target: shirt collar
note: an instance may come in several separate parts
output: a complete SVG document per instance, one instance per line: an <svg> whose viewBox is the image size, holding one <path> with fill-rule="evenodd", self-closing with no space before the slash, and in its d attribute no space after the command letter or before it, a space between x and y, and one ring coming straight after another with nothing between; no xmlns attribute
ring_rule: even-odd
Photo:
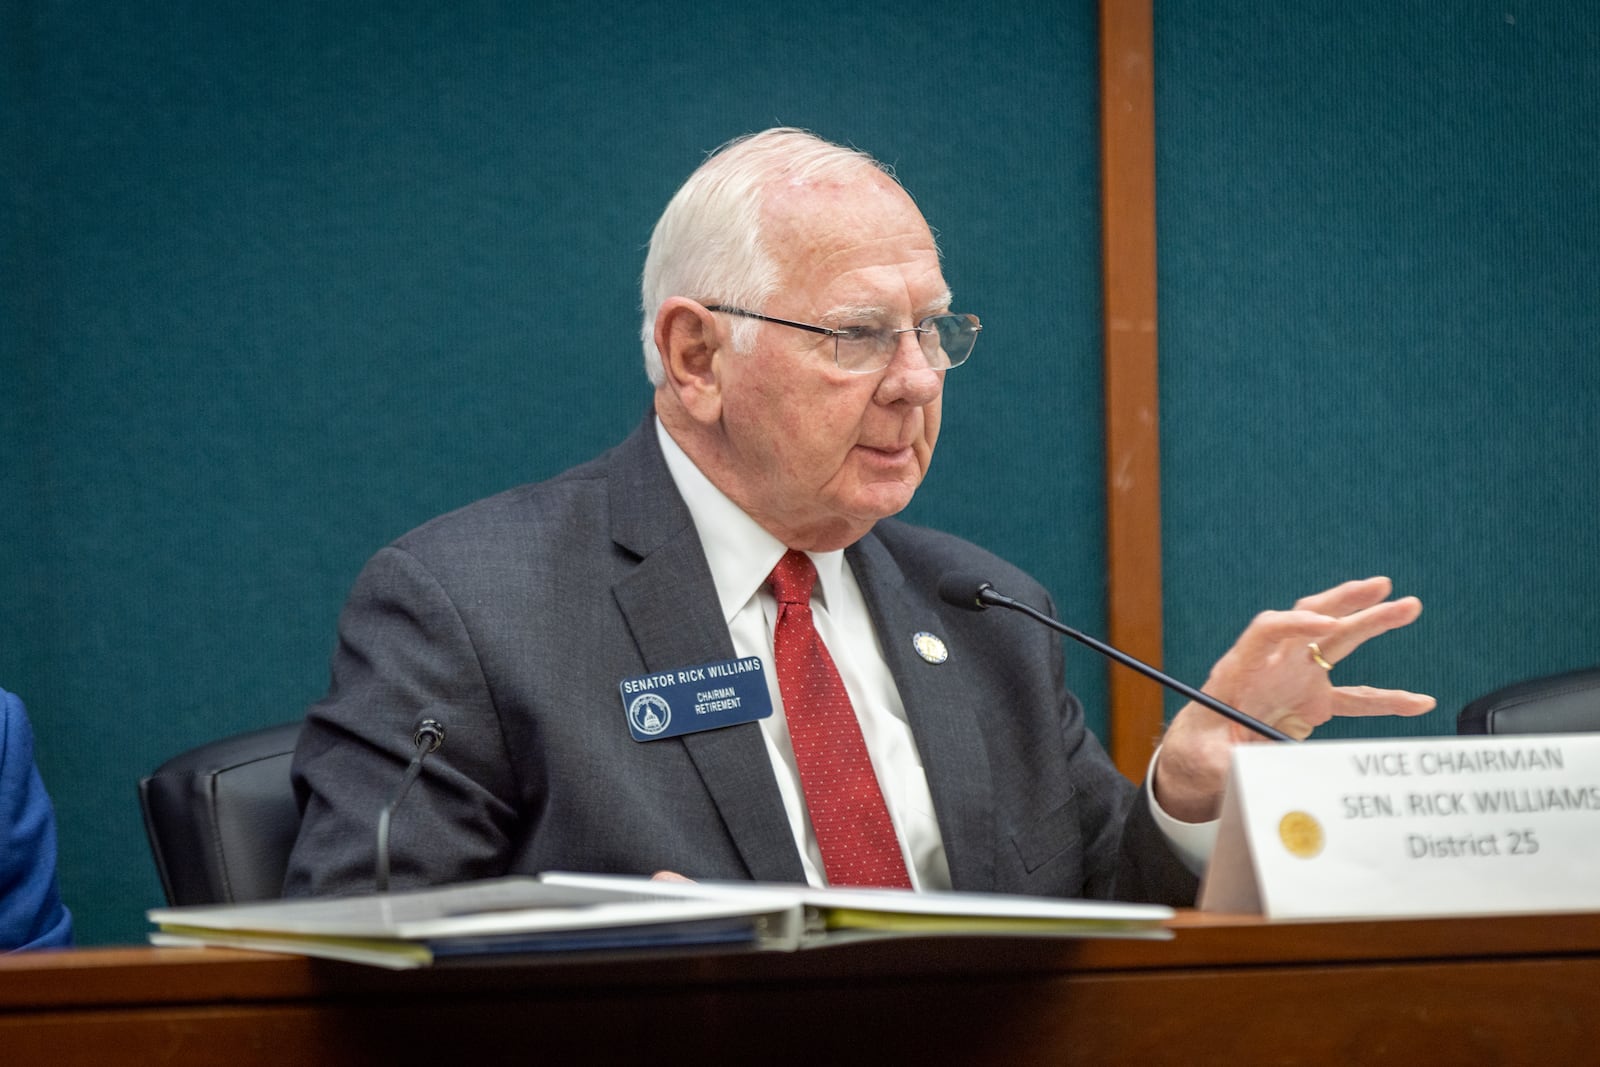
<svg viewBox="0 0 1600 1067"><path fill-rule="evenodd" d="M690 512L710 569L725 621L730 621L765 585L769 575L786 550L786 546L745 513L705 476L656 418L657 437L671 477ZM843 579L844 551L807 552L819 572L818 594L823 604L840 603L837 592Z"/></svg>

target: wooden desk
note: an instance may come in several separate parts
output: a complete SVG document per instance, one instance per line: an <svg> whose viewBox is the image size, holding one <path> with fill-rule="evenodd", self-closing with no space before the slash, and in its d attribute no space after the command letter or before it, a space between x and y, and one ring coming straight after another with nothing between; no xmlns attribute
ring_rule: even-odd
<svg viewBox="0 0 1600 1067"><path fill-rule="evenodd" d="M1600 914L1380 922L1284 923L1183 913L1172 942L925 939L852 945L787 954L706 955L391 972L325 961L224 950L114 948L0 957L0 1060L9 1065L186 1063L271 1064L626 1062L803 1062L1036 1063L1579 1063L1600 1061Z"/></svg>

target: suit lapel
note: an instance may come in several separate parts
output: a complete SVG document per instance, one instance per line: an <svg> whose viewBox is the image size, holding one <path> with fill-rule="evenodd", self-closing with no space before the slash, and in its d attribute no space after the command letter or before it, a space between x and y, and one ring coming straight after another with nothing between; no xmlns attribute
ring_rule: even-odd
<svg viewBox="0 0 1600 1067"><path fill-rule="evenodd" d="M614 541L638 557L638 563L613 586L613 594L648 670L661 671L733 658L734 653L704 553L691 518L672 481L656 441L652 419L620 446L608 475ZM804 881L804 874L758 724L750 723L650 743L683 745L693 761L753 879L765 881Z"/></svg>
<svg viewBox="0 0 1600 1067"><path fill-rule="evenodd" d="M919 655L912 641L915 634L923 631L948 640L938 610L926 592L909 583L876 535L870 534L847 551L847 558L868 606L887 663L897 685L925 770L955 889L980 891L993 888L993 819L991 773L978 717L982 696L962 683L967 674L959 660L963 649L949 648L949 661L931 664Z"/></svg>

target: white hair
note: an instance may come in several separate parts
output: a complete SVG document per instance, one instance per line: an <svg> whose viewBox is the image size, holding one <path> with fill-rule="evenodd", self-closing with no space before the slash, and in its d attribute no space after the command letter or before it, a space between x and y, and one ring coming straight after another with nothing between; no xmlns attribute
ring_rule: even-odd
<svg viewBox="0 0 1600 1067"><path fill-rule="evenodd" d="M641 331L646 371L653 385L660 385L665 375L654 340L655 319L662 302L674 296L759 310L779 285L778 269L764 242L763 207L766 190L778 180L799 184L852 179L869 167L894 177L892 170L863 152L831 143L799 128L776 128L732 140L717 150L692 173L665 208L653 231L641 279L642 326ZM749 349L759 322L741 318L733 326L732 340L737 352Z"/></svg>

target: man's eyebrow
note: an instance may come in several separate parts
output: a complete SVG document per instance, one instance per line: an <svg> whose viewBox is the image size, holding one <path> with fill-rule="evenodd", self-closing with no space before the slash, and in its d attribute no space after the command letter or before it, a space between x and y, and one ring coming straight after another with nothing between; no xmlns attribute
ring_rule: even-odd
<svg viewBox="0 0 1600 1067"><path fill-rule="evenodd" d="M840 322L880 319L885 318L888 314L888 309L881 305L840 305L830 309L824 314L823 319Z"/></svg>
<svg viewBox="0 0 1600 1067"><path fill-rule="evenodd" d="M890 314L889 309L882 305L862 305L839 305L829 310L822 316L823 320L836 322L886 319ZM944 290L938 297L914 311L913 319L919 319L949 307L952 297L950 290Z"/></svg>

